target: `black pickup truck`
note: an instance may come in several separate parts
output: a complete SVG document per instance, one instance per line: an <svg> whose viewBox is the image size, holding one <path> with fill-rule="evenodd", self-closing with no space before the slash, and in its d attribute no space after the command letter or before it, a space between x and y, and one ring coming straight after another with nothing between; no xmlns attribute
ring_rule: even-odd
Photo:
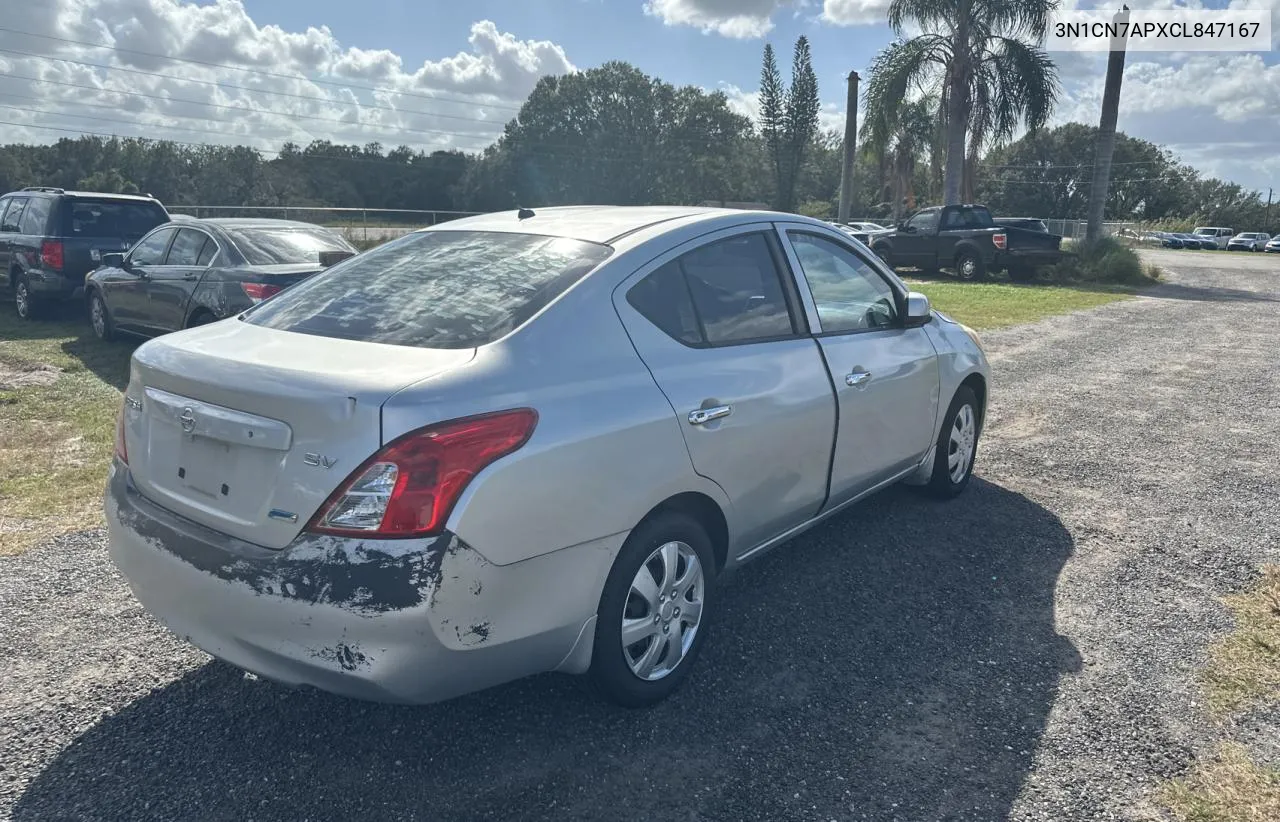
<svg viewBox="0 0 1280 822"><path fill-rule="evenodd" d="M1036 268L1054 263L1061 259L1061 236L1016 225L998 224L985 206L967 204L929 208L917 211L893 229L872 233L868 238L868 246L891 266L919 268L928 271L951 267L962 280L984 279L988 272L1007 270L1012 280L1022 281L1031 279Z"/></svg>

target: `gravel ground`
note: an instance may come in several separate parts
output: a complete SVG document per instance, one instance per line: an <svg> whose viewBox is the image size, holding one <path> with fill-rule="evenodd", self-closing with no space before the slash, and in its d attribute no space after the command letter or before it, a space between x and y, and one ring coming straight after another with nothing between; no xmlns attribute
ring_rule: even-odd
<svg viewBox="0 0 1280 822"><path fill-rule="evenodd" d="M1154 296L986 335L995 373L994 402L975 480L966 496L942 505L893 489L750 566L726 589L712 639L685 689L673 701L646 712L620 712L586 698L570 679L547 675L436 706L405 708L351 702L252 680L171 638L137 606L107 560L101 532L71 535L0 564L0 814L21 820L614 818L860 820L1076 820L1148 818L1157 780L1180 773L1215 737L1191 683L1211 638L1230 627L1218 596L1247 584L1261 561L1278 561L1280 424L1274 356L1280 348L1280 266L1237 256L1151 254L1175 269ZM1277 716L1255 711L1243 735L1274 759Z"/></svg>

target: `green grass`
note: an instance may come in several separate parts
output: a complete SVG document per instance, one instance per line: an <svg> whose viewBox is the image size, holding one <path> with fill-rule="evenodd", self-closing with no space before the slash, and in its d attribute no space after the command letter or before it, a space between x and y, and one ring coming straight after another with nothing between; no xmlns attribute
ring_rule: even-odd
<svg viewBox="0 0 1280 822"><path fill-rule="evenodd" d="M926 294L934 308L977 330L992 329L1033 322L1048 316L1091 308L1130 298L1134 292L1126 288L1095 285L1085 286L994 283L948 282L944 280L923 280L907 278L910 287Z"/></svg>
<svg viewBox="0 0 1280 822"><path fill-rule="evenodd" d="M93 338L87 324L72 307L60 317L34 322L20 322L7 304L0 311L0 554L15 553L47 537L101 523L101 499L106 469L113 447L115 423L133 345L126 343L104 344ZM55 373L34 371L51 366L61 370Z"/></svg>

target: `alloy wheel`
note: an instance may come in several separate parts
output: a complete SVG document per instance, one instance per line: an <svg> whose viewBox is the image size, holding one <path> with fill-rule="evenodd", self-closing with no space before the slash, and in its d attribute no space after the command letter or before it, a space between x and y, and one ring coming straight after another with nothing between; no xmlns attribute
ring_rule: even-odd
<svg viewBox="0 0 1280 822"><path fill-rule="evenodd" d="M621 625L621 640L624 657L634 676L647 681L661 680L673 672L688 654L697 634L702 617L706 581L702 565L695 550L684 542L670 541L655 549L639 568L631 584L623 610Z"/></svg>
<svg viewBox="0 0 1280 822"><path fill-rule="evenodd" d="M963 481L972 462L976 443L976 419L972 406L965 404L960 407L955 416L949 438L948 457L948 473L953 483L959 483Z"/></svg>
<svg viewBox="0 0 1280 822"><path fill-rule="evenodd" d="M90 308L91 323L95 333L100 339L106 337L106 323L105 308L100 297L95 296L91 301Z"/></svg>

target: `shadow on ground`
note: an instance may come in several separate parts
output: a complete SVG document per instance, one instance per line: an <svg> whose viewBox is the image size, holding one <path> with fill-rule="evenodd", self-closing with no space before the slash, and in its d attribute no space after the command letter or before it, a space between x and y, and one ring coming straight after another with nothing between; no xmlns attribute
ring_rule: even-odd
<svg viewBox="0 0 1280 822"><path fill-rule="evenodd" d="M209 664L140 698L81 734L30 784L13 812L16 820L151 818L602 818L617 817L703 819L763 818L1004 819L1022 786L1064 673L1080 669L1075 647L1054 631L1055 583L1073 542L1056 516L1021 495L976 479L965 497L940 505L905 489L889 490L744 569L725 590L711 641L686 687L665 705L631 712L595 702L566 677L539 677L442 704L413 708L360 703L249 680L221 662Z"/></svg>
<svg viewBox="0 0 1280 822"><path fill-rule="evenodd" d="M1206 302L1280 302L1280 296L1264 291L1207 286L1195 286L1176 283L1162 283L1144 291L1146 295L1159 298Z"/></svg>

